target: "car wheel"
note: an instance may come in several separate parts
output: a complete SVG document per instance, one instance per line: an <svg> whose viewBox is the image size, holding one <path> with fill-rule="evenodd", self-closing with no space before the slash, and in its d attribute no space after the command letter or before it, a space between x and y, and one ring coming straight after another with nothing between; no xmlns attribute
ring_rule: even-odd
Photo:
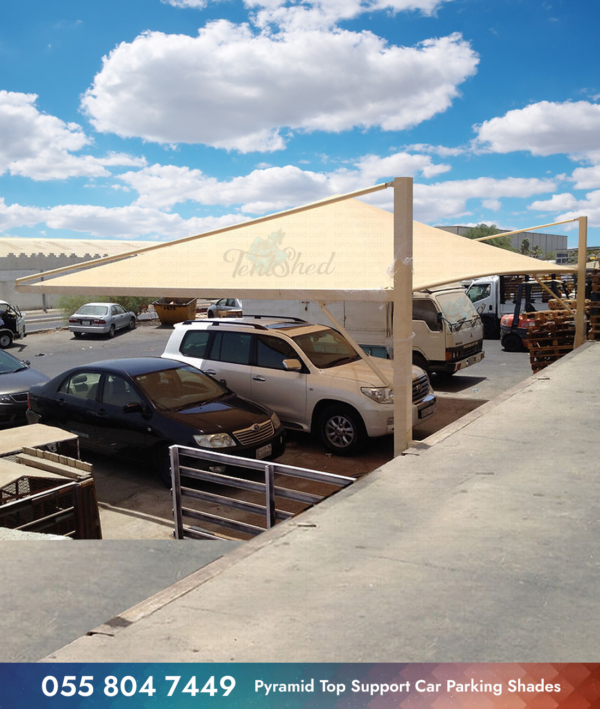
<svg viewBox="0 0 600 709"><path fill-rule="evenodd" d="M73 334L75 338L81 338L82 334L81 332L74 332Z"/></svg>
<svg viewBox="0 0 600 709"><path fill-rule="evenodd" d="M523 350L523 344L520 336L514 333L510 333L505 335L502 339L501 343L504 349L509 352L518 352Z"/></svg>
<svg viewBox="0 0 600 709"><path fill-rule="evenodd" d="M497 319L486 318L483 319L484 333L484 339L493 339L497 340L500 336L500 332L499 325Z"/></svg>
<svg viewBox="0 0 600 709"><path fill-rule="evenodd" d="M413 352L412 359L412 363L417 366L418 366L422 369L428 374L430 373L428 362L424 356L417 352Z"/></svg>
<svg viewBox="0 0 600 709"><path fill-rule="evenodd" d="M172 489L172 480L170 462L170 454L168 446L160 449L157 455L158 475L160 480L166 488Z"/></svg>
<svg viewBox="0 0 600 709"><path fill-rule="evenodd" d="M337 455L346 456L354 455L362 450L366 442L367 436L363 421L358 413L351 407L339 404L327 407L319 417L319 436L328 450Z"/></svg>
<svg viewBox="0 0 600 709"><path fill-rule="evenodd" d="M9 347L12 343L13 339L12 334L9 332L3 332L0 336L0 348L5 349Z"/></svg>
<svg viewBox="0 0 600 709"><path fill-rule="evenodd" d="M207 318L215 318L214 313L211 309L207 310Z"/></svg>
<svg viewBox="0 0 600 709"><path fill-rule="evenodd" d="M108 335L109 338L113 338L115 335L115 331L116 329L114 324L113 323L110 327Z"/></svg>
<svg viewBox="0 0 600 709"><path fill-rule="evenodd" d="M136 328L136 320L135 318L131 318L129 325L129 329L132 330Z"/></svg>

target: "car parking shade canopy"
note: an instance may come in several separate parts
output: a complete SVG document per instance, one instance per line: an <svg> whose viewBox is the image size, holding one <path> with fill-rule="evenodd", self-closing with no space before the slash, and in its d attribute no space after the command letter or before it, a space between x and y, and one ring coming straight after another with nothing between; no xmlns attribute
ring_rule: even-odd
<svg viewBox="0 0 600 709"><path fill-rule="evenodd" d="M173 297L225 297L335 301L340 300L364 300L387 301L393 299L394 249L394 217L392 213L356 199L345 199L321 203L203 234L69 267L17 279L17 290L49 293ZM413 248L413 291L487 275L512 274L542 275L572 272L575 268L556 265L466 238L414 221Z"/></svg>

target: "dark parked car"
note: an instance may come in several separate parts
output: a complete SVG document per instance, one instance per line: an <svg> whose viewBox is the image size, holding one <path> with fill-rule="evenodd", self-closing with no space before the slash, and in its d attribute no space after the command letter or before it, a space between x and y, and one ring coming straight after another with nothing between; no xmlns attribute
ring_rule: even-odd
<svg viewBox="0 0 600 709"><path fill-rule="evenodd" d="M31 368L28 361L18 359L7 352L0 350L0 428L3 428L26 423L27 399L29 388L34 384L48 382L48 377L40 372Z"/></svg>
<svg viewBox="0 0 600 709"><path fill-rule="evenodd" d="M147 460L155 464L164 483L170 484L168 445L179 444L253 458L275 458L282 454L285 448L283 428L276 414L263 407L238 397L221 383L192 366L159 358L144 357L110 360L73 368L47 382L31 388L27 416L29 423L39 422L57 426L79 435L81 447L136 461Z"/></svg>

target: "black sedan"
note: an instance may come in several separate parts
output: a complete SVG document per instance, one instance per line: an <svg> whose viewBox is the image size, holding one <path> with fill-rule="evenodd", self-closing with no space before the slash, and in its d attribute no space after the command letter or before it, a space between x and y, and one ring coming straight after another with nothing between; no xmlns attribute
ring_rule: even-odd
<svg viewBox="0 0 600 709"><path fill-rule="evenodd" d="M48 381L48 377L31 367L27 360L21 360L4 351L0 350L0 429L26 423L27 399L28 391L32 385Z"/></svg>
<svg viewBox="0 0 600 709"><path fill-rule="evenodd" d="M47 382L30 388L28 418L29 423L43 423L60 427L78 435L83 448L136 461L152 461L158 468L161 479L167 486L171 483L168 448L173 443L252 458L275 458L282 454L285 448L283 428L276 414L263 407L238 397L224 385L192 366L161 358L143 357L138 358L110 360L73 368Z"/></svg>

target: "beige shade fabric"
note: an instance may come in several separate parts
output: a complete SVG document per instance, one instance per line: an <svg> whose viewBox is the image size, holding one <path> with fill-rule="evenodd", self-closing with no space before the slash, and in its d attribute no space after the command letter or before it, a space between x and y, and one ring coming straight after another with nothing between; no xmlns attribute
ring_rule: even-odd
<svg viewBox="0 0 600 709"><path fill-rule="evenodd" d="M224 297L315 300L391 300L393 296L394 245L393 214L355 199L348 199L329 204L325 202L305 211L279 215L267 221L250 222L214 233L161 244L98 264L81 264L70 272L54 275L50 272L17 280L17 290L98 295L120 295L168 297ZM464 238L414 221L413 264L413 290L489 275L504 274L543 274L571 272L576 268L555 265ZM33 278L42 278L44 282L32 283Z"/></svg>

